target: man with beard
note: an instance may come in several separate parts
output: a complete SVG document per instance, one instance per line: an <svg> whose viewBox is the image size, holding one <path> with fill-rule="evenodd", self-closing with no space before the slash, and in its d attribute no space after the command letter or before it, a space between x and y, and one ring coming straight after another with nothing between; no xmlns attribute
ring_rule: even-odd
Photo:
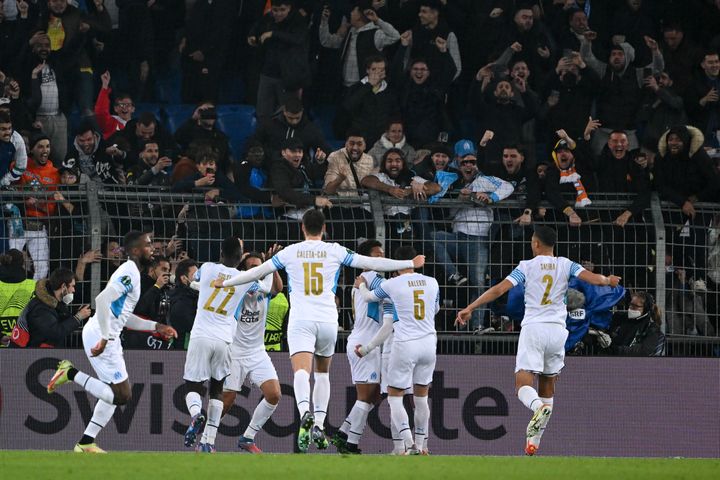
<svg viewBox="0 0 720 480"><path fill-rule="evenodd" d="M83 342L86 354L98 377L98 379L78 370L69 360L61 360L47 387L48 394L52 394L59 387L68 382L74 382L98 399L91 419L81 439L74 447L76 453L106 453L95 442L96 437L113 416L116 406L126 404L131 398L131 388L124 360L120 337L123 328L159 332L165 339L176 338L177 334L173 328L162 324L141 319L132 313L140 297L140 272L149 262L153 253L152 242L149 235L136 231L130 231L125 235L123 245L129 258L112 275L105 288L96 298L96 313L85 326L83 330Z"/></svg>
<svg viewBox="0 0 720 480"><path fill-rule="evenodd" d="M112 144L107 153L119 160L122 160L123 169L132 167L145 143L150 140L154 140L158 143L159 149L162 154L174 159L177 147L173 138L160 124L158 120L152 112L142 112L137 119L133 119L127 122L125 128L111 136L107 143Z"/></svg>
<svg viewBox="0 0 720 480"><path fill-rule="evenodd" d="M88 121L84 121L77 130L73 144L67 154L62 166L69 167L77 166L83 174L91 180L109 184L125 184L125 174L120 163L111 155L117 154L116 146L108 146L101 136L95 129L92 123Z"/></svg>
<svg viewBox="0 0 720 480"><path fill-rule="evenodd" d="M512 184L498 178L482 174L478 169L476 155L470 153L459 159L459 172L461 176L452 187L459 192L459 201L471 200L473 204L466 204L450 210L449 216L452 220L452 232L437 230L431 233L437 262L444 268L448 285L461 286L469 280L471 285L478 289L478 296L484 289L485 277L489 256L490 229L493 222L493 210L488 206L507 198L514 190ZM472 329L479 327L482 320L480 313L473 313ZM460 271L464 266L467 272L467 278Z"/></svg>
<svg viewBox="0 0 720 480"><path fill-rule="evenodd" d="M630 148L634 149L639 147L635 126L637 114L642 98L642 87L647 76L659 74L664 70L664 60L656 41L648 36L644 37L645 43L652 53L652 62L643 68L632 68L631 64L635 58L635 50L629 43L623 42L612 46L607 64L596 58L592 50L592 42L597 36L596 32L586 30L581 45L582 60L601 78L601 87L597 97L597 116L603 126L595 133L592 145L593 153L598 155L606 143L611 130L624 130L628 136Z"/></svg>
<svg viewBox="0 0 720 480"><path fill-rule="evenodd" d="M147 141L140 155L139 162L128 171L127 176L127 185L139 185L166 186L170 184L170 178L166 169L172 165L172 160L165 156L159 159L159 148L156 141Z"/></svg>
<svg viewBox="0 0 720 480"><path fill-rule="evenodd" d="M336 195L343 197L356 198L360 197L358 189L362 188L361 180L375 170L373 159L370 155L364 152L366 147L365 139L362 133L349 131L344 148L331 153L328 157L328 166L324 179L323 191L329 195ZM345 206L336 206L331 209L328 216L331 238L338 240L342 239L351 240L361 237L367 238L371 236L368 231L369 223L372 217L369 205L353 203Z"/></svg>
<svg viewBox="0 0 720 480"><path fill-rule="evenodd" d="M430 72L441 72L446 67L444 57L446 50L449 54L456 69L452 80L458 78L462 70L462 66L457 37L446 22L440 19L440 11L443 3L439 0L421 0L418 4L420 8L418 14L418 24L411 30L404 32L401 36L401 42L410 46L407 53L407 57L412 59L421 58L425 59Z"/></svg>
<svg viewBox="0 0 720 480"><path fill-rule="evenodd" d="M659 155L656 159L654 171L656 187L662 200L670 202L681 209L682 217L672 212L671 221L666 224L672 233L667 237L673 239L674 247L673 258L678 259L687 270L694 266L700 273L704 268L706 261L706 232L709 219L695 211L694 204L701 201L715 202L720 199L720 179L711 159L703 148L703 135L699 129L689 126L678 126L670 129L661 137L658 146Z"/></svg>
<svg viewBox="0 0 720 480"><path fill-rule="evenodd" d="M478 72L471 88L470 95L470 100L481 121L479 131L483 132L487 130L495 132L494 142L488 145L486 152L486 167L498 162L501 155L501 149L503 145L520 143L522 126L525 122L533 118L538 107L525 86L524 79L518 82L524 86L519 91L522 101L522 105L515 101L516 93L510 80L502 79L496 83L491 98L486 93L493 75L490 70L491 66L486 66Z"/></svg>
<svg viewBox="0 0 720 480"><path fill-rule="evenodd" d="M701 65L703 71L693 83L687 93L686 107L693 125L697 125L705 137L705 144L716 148L720 146L717 133L720 129L720 59L717 51L707 51L704 56Z"/></svg>
<svg viewBox="0 0 720 480"><path fill-rule="evenodd" d="M385 152L391 148L397 148L401 150L408 161L412 163L415 159L416 151L410 143L404 133L404 125L402 121L398 119L392 119L389 123L385 132L367 153L373 158L373 164L375 168L379 168L381 160Z"/></svg>
<svg viewBox="0 0 720 480"><path fill-rule="evenodd" d="M49 222L56 212L57 207L49 192L56 191L60 180L59 172L49 159L51 149L49 137L43 135L36 135L29 141L30 153L27 167L18 182L22 189L33 191L33 196L25 197L25 219L23 227L23 235L19 237L10 237L9 242L10 247L22 251L27 244L27 251L33 261L35 274L33 279L38 280L46 278L49 272L49 249L48 232L50 228Z"/></svg>
<svg viewBox="0 0 720 480"><path fill-rule="evenodd" d="M182 124L176 131L174 135L175 140L182 150L187 151L191 144L202 144L212 146L218 153L219 160L218 165L219 171L227 174L231 167L230 162L230 148L229 139L227 135L219 129L217 122L218 113L214 104L210 102L202 102L194 111L191 117Z"/></svg>
<svg viewBox="0 0 720 480"><path fill-rule="evenodd" d="M179 262L175 270L175 288L170 290L169 295L169 306L168 319L169 325L176 329L178 336L178 340L172 344L174 349L186 349L189 341L189 334L194 323L197 307L198 291L190 287L198 269L197 263L191 259L186 259Z"/></svg>

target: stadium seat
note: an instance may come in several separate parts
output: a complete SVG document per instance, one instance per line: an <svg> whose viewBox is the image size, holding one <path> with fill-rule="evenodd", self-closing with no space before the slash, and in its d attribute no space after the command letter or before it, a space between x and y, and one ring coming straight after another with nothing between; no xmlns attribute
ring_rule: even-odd
<svg viewBox="0 0 720 480"><path fill-rule="evenodd" d="M174 134L174 133L185 121L191 117L195 109L195 105L189 104L176 104L174 105L167 105L163 108L165 115L165 124L170 132Z"/></svg>
<svg viewBox="0 0 720 480"><path fill-rule="evenodd" d="M247 138L254 133L256 126L255 110L254 106L246 105L222 105L217 107L218 119L218 126L230 139L231 152L236 159L242 156Z"/></svg>

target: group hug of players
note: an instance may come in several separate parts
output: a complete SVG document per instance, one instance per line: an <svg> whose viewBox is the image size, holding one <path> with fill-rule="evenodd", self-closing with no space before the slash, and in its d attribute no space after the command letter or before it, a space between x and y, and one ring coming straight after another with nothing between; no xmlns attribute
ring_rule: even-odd
<svg viewBox="0 0 720 480"><path fill-rule="evenodd" d="M230 408L247 377L264 394L237 446L250 453L262 453L254 438L275 410L281 397L277 373L264 347L265 320L270 298L285 287L278 271L286 270L291 306L287 333L296 405L301 419L297 439L299 452L307 452L311 444L324 451L331 441L340 453L360 453L358 447L369 413L385 392L390 406L394 455L428 455L429 392L436 361L436 334L434 319L441 305L437 280L416 272L426 260L410 246L398 247L392 260L385 258L380 241L365 241L355 253L338 244L324 242L325 218L320 210L309 210L301 219L305 240L282 249L274 245L266 254L244 253L242 242L235 238L224 239L219 263L204 263L197 271L191 286L199 291L197 312L185 363L186 403L191 419L183 442L201 452L215 453L215 439L223 414ZM552 413L555 381L564 365L564 344L567 337L565 295L572 275L592 284L616 286L621 278L591 273L576 263L553 254L557 234L549 227L537 226L531 242L534 259L520 262L511 274L458 313L456 323L463 326L477 308L496 299L518 283L525 288L525 312L518 347L515 372L518 399L534 413L526 429L525 454L534 455ZM156 331L167 339L177 335L173 327L139 318L132 313L140 296L140 272L154 255L150 236L133 230L124 237L124 249L129 259L118 268L96 300L96 312L83 329L84 349L97 378L78 370L67 359L60 362L48 385L49 394L71 380L98 399L91 420L74 450L81 453L105 453L94 440L113 415L115 408L128 402L131 390L119 336L123 328ZM355 325L348 339L348 357L358 398L339 430L328 440L324 426L330 395L329 371L337 337L338 314L334 296L340 271L345 266L364 270L354 282L353 297ZM402 399L409 392L414 396L414 432ZM209 400L204 414L202 394L205 382L209 382ZM377 272L393 272L389 279ZM311 371L315 382L311 389Z"/></svg>

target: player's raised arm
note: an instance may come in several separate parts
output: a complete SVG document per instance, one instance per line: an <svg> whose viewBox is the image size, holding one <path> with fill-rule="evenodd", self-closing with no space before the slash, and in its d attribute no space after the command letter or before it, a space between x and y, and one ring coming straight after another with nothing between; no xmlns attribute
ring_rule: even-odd
<svg viewBox="0 0 720 480"><path fill-rule="evenodd" d="M360 294L365 301L371 303L376 302L380 302L384 299L390 298L389 297L386 292L379 286L373 290L369 290L365 278L362 276L358 276L353 286L358 289Z"/></svg>
<svg viewBox="0 0 720 480"><path fill-rule="evenodd" d="M457 325L464 326L470 318L473 311L481 306L486 304L495 300L511 289L514 285L511 281L506 278L486 291L478 298L465 308L459 311L455 323Z"/></svg>
<svg viewBox="0 0 720 480"><path fill-rule="evenodd" d="M258 266L246 271L244 271L233 277L224 281L218 279L212 282L215 288L223 288L252 282L261 279L274 272L280 268L274 260L278 257L274 257L271 259Z"/></svg>
<svg viewBox="0 0 720 480"><path fill-rule="evenodd" d="M394 260L381 257L370 257L353 253L348 255L347 263L343 263L354 268L358 268L367 270L382 271L395 271L412 268L414 269L421 268L425 263L425 255L419 255L411 260Z"/></svg>
<svg viewBox="0 0 720 480"><path fill-rule="evenodd" d="M600 274L596 274L586 270L584 270L578 274L578 278L588 283L599 286L605 286L616 287L619 283L622 278L614 275L607 276Z"/></svg>

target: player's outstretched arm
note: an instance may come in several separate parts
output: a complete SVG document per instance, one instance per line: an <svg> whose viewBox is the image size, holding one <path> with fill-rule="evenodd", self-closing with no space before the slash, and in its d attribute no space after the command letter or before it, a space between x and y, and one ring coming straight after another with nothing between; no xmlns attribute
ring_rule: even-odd
<svg viewBox="0 0 720 480"><path fill-rule="evenodd" d="M163 336L165 340L169 340L171 338L177 338L177 333L175 329L167 325L153 321L144 319L132 313L127 316L126 328L133 330L157 332Z"/></svg>
<svg viewBox="0 0 720 480"><path fill-rule="evenodd" d="M359 357L363 357L385 342L385 341L393 331L393 325L394 317L391 315L383 315L383 324L376 334L373 339L364 346L362 345L356 345L354 351Z"/></svg>
<svg viewBox="0 0 720 480"><path fill-rule="evenodd" d="M455 325L464 326L470 318L473 311L479 307L495 300L514 287L513 283L506 279L505 279L489 289L464 309L460 310L456 318Z"/></svg>
<svg viewBox="0 0 720 480"><path fill-rule="evenodd" d="M277 268L271 259L258 266L246 271L244 271L233 277L224 281L218 279L213 282L213 286L216 288L222 288L249 283L263 278L277 270Z"/></svg>
<svg viewBox="0 0 720 480"><path fill-rule="evenodd" d="M425 263L425 255L419 255L411 260L395 260L379 257L371 257L355 254L350 264L351 267L377 271L395 271L413 268L421 268Z"/></svg>
<svg viewBox="0 0 720 480"><path fill-rule="evenodd" d="M616 287L619 283L622 278L614 275L607 276L599 274L596 274L586 270L583 270L578 276L579 279L591 284L599 286L605 286Z"/></svg>

